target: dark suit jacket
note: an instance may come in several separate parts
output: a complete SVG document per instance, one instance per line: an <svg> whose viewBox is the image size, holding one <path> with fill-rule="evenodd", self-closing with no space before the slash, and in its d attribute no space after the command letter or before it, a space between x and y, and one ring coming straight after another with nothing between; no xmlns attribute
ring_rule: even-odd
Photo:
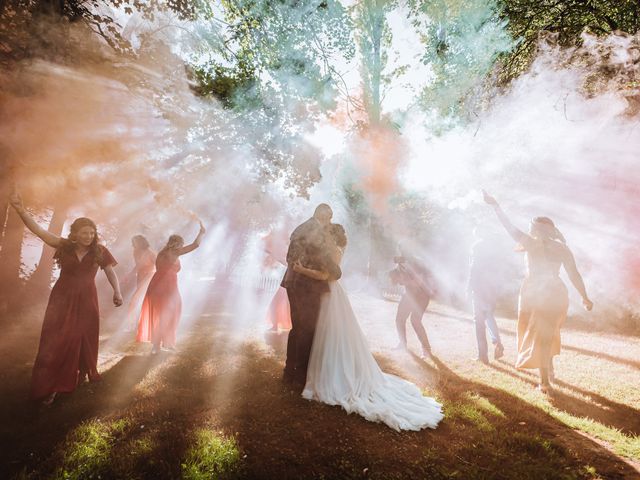
<svg viewBox="0 0 640 480"><path fill-rule="evenodd" d="M342 273L339 266L332 261L325 245L325 235L322 227L318 221L313 217L297 227L291 235L286 259L288 267L281 284L285 288L295 288L320 293L329 291L328 282L313 279L293 271L293 264L301 258L304 266L316 270L328 272L332 281L341 278Z"/></svg>

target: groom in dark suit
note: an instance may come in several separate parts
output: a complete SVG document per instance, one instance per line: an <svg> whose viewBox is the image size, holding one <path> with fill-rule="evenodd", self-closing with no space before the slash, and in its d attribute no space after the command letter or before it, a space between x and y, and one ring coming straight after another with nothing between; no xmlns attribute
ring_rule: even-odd
<svg viewBox="0 0 640 480"><path fill-rule="evenodd" d="M293 267L296 261L311 269L328 272L331 280L338 280L342 274L339 266L332 261L326 243L326 227L330 224L333 213L329 205L321 204L316 207L313 217L297 227L291 235L286 259L288 267L280 285L286 289L290 305L292 327L288 335L287 352L283 380L290 383L295 383L303 386L306 380L307 368L323 295L329 291L328 282L310 278L300 273L295 272Z"/></svg>

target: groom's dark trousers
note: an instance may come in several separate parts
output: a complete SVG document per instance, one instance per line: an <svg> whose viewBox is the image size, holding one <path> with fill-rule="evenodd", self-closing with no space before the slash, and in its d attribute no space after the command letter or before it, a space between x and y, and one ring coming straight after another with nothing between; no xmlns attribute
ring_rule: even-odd
<svg viewBox="0 0 640 480"><path fill-rule="evenodd" d="M287 257L289 267L285 273L281 286L286 288L290 304L292 328L289 333L284 374L285 380L304 384L315 330L319 315L322 297L329 291L329 284L325 281L315 280L298 273L291 268L296 261L300 260L309 268L329 272L331 279L339 279L341 275L340 268L331 261L327 252L322 227L317 220L311 218L295 229L291 236Z"/></svg>
<svg viewBox="0 0 640 480"><path fill-rule="evenodd" d="M287 289L288 296L291 309L291 317L292 327L289 333L287 345L287 357L285 367L285 376L297 383L304 384L316 327L320 311L321 300L325 292L313 291L292 287Z"/></svg>

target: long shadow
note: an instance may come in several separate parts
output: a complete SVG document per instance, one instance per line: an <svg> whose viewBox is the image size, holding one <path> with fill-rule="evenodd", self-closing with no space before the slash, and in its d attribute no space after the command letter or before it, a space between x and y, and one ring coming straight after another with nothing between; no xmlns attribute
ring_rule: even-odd
<svg viewBox="0 0 640 480"><path fill-rule="evenodd" d="M423 371L432 374L436 369L440 375L439 388L443 395L445 406L447 401L459 401L463 393L471 392L479 393L504 412L504 420L496 420L494 424L497 430L505 429L509 432L517 434L523 433L532 438L537 436L549 439L553 445L557 439L563 438L561 448L552 455L562 454L565 458L594 466L602 478L638 478L639 472L630 465L595 442L577 433L569 427L554 419L544 411L505 391L480 383L460 377L435 356L433 360L434 367L412 354L415 362ZM502 368L497 369L503 371L533 385L535 381L524 378ZM490 442L485 442L484 449L491 449ZM574 400L566 395L560 401ZM576 457L576 452L580 452L580 457ZM497 474L495 478L504 478Z"/></svg>
<svg viewBox="0 0 640 480"><path fill-rule="evenodd" d="M470 392L478 392L501 410L505 417L486 415L488 426L447 418L434 430L396 432L384 425L367 421L355 414L348 414L340 408L303 400L299 392L280 383L281 362L272 356L265 356L245 345L243 355L250 358L239 373L244 380L222 412L224 431L234 432L242 450L247 456L244 460L244 478L260 479L283 478L418 478L441 479L447 478L524 479L560 478L566 471L581 472L587 464L595 466L602 478L610 479L633 478L636 473L633 468L600 445L584 437L539 409L511 394L458 376L436 358L433 366L413 356L422 373L437 377L439 397L445 406L461 401ZM557 433L563 435L562 443L556 440ZM575 478L589 478L586 474Z"/></svg>
<svg viewBox="0 0 640 480"><path fill-rule="evenodd" d="M225 431L237 432L236 437L245 456L242 478L261 480L311 478L343 479L360 478L397 478L402 467L413 468L413 474L401 478L440 478L435 476L426 477L420 469L415 466L402 465L388 460L401 450L404 442L415 447L434 435L433 431L421 432L397 432L384 425L367 421L359 415L346 413L341 407L328 405L302 398L299 388L282 383L281 378L282 365L280 360L272 355L266 356L251 345L244 345L242 354L249 359L241 371L243 380L233 401L227 403L222 413ZM368 471L376 472L383 476L368 475Z"/></svg>
<svg viewBox="0 0 640 480"><path fill-rule="evenodd" d="M43 407L38 404L17 398L10 399L12 405L21 405L11 412L13 420L3 422L2 433L4 448L0 450L0 463L19 468L40 463L52 451L52 446L60 444L64 440L68 433L84 421L99 414L118 409L130 401L134 387L143 379L149 370L163 360L159 357L143 356L129 356L121 358L117 364L102 374L102 382L81 384L73 393L60 395L51 407ZM22 399L26 399L26 388L22 387L11 391L12 395L19 395Z"/></svg>
<svg viewBox="0 0 640 480"><path fill-rule="evenodd" d="M559 478L566 470L578 472L588 463L596 467L601 477L607 479L634 478L635 473L631 467L602 447L578 434L520 399L503 391L461 378L436 359L433 366L413 357L420 371L437 377L442 402L446 405L464 398L466 392L479 392L504 412L505 417L487 416L494 430L488 432L475 423L446 419L434 430L398 433L383 425L367 421L357 415L348 415L340 408L303 400L299 392L281 383L282 357L263 353L264 349L252 344L237 345L224 330L205 331L195 322L193 335L185 340L175 357L135 357L124 359L105 374L103 384L88 386L51 411L43 413L37 426L31 425L23 436L31 441L28 447L39 454L32 464L41 466L50 459L50 449L84 419L100 414L129 417L131 425L112 453L116 457L124 457L133 443L144 438L151 439L152 449L134 459L128 470L118 470L116 459L101 478L180 478L181 462L193 440L194 431L201 427L218 429L235 438L240 447L242 469L236 476L249 479L296 478L372 478L426 478L437 480L448 478L523 479ZM163 361L168 361L154 381L155 390L132 405L131 391L149 369ZM556 432L573 445L570 449L556 444ZM51 433L46 415L53 415L59 434ZM47 437L33 447L38 428L42 428ZM536 439L536 435L551 439L552 446L549 450ZM100 395L115 389L122 393L100 399ZM495 452L508 452L509 459L497 456ZM556 469L557 477L549 474L550 466ZM505 471L505 465L514 467L514 471ZM516 426L519 421L527 421L525 426Z"/></svg>
<svg viewBox="0 0 640 480"><path fill-rule="evenodd" d="M562 349L576 352L586 356L605 359L606 360L623 365L629 366L636 369L640 370L640 361L636 361L629 359L617 357L606 353L593 351L570 345L563 344ZM470 318L457 315L451 315L432 311L428 311L428 314L446 318L450 318L473 324L474 320ZM501 335L516 338L516 333L512 331L502 328L498 328Z"/></svg>
<svg viewBox="0 0 640 480"><path fill-rule="evenodd" d="M133 469L142 478L172 479L181 477L181 460L193 439L191 434L198 424L198 415L205 411L210 389L208 382L201 374L202 367L216 350L229 343L223 338L214 338L205 334L189 336L181 346L178 354L141 355L124 357L111 368L103 373L101 382L81 385L73 394L62 395L49 409L29 404L16 413L16 421L6 427L6 439L11 438L11 443L3 442L5 446L0 452L0 462L9 466L9 473L14 474L24 469L44 478L53 475L62 462L64 441L68 434L85 421L96 418L100 421L125 417L129 424L111 454L113 460L102 471L91 473L106 478L127 478ZM157 389L150 394L139 396L134 389L153 368L164 363L168 363L154 380L153 386ZM145 439L153 446L135 459L129 451L118 451Z"/></svg>
<svg viewBox="0 0 640 480"><path fill-rule="evenodd" d="M640 370L640 361L636 361L628 359L621 358L605 353L588 350L582 348L569 345L562 345L562 350L568 350L576 352L587 356L591 356L596 358L600 358L616 363L628 366Z"/></svg>
<svg viewBox="0 0 640 480"><path fill-rule="evenodd" d="M193 335L184 342L177 357L162 373L157 381L162 387L148 400L144 410L144 417L137 420L148 425L145 435L152 440L153 449L138 459L134 470L144 478L167 479L182 478L181 463L194 440L195 429L206 425L208 412L217 382L226 382L229 377L233 377L233 370L219 373L209 376L203 374L204 366L215 356L221 356L225 352L234 347L226 334L214 335L202 328L203 320L197 320L193 326L194 331L205 332ZM149 457L155 461L149 462Z"/></svg>
<svg viewBox="0 0 640 480"><path fill-rule="evenodd" d="M549 398L550 402L557 408L578 417L590 418L604 425L618 429L624 433L634 435L640 435L640 410L613 401L596 393L586 390L556 379L554 384L591 398L594 402L590 402L568 395L554 388ZM536 375L528 378L511 370L499 366L494 363L488 365L494 369L534 386L538 384ZM526 373L519 370L518 373Z"/></svg>

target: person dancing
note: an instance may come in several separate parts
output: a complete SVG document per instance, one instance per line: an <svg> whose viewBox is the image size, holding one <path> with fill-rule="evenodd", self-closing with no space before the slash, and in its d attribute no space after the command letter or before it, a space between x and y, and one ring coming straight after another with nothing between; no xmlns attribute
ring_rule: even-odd
<svg viewBox="0 0 640 480"><path fill-rule="evenodd" d="M501 267L504 262L497 254L494 240L488 232L478 226L474 231L476 241L473 245L470 257L470 269L467 290L467 297L472 300L473 313L478 351L477 360L485 364L489 363L486 331L488 331L494 346L494 359L497 360L504 356L504 350L494 312L499 294L502 278Z"/></svg>
<svg viewBox="0 0 640 480"><path fill-rule="evenodd" d="M200 244L205 231L204 225L200 221L200 229L195 239L191 244L184 246L184 239L178 235L171 235L166 245L158 254L156 260L156 270L149 284L143 301L136 340L140 342L152 342L153 346L151 353L155 354L159 352L161 347L170 350L174 350L177 330L182 308L182 301L178 288L177 275L181 267L179 257L195 250Z"/></svg>
<svg viewBox="0 0 640 480"><path fill-rule="evenodd" d="M568 290L559 276L560 267L563 266L571 282L582 297L584 307L589 311L594 307L587 294L582 277L577 269L573 255L564 238L551 219L547 217L536 217L532 219L529 234L524 233L512 224L495 199L484 191L484 201L493 207L500 222L512 238L521 245L526 254L527 275L520 290L517 336L518 357L516 363L516 368L539 369L540 375L539 390L548 394L553 373L553 356L559 354L561 344L560 329L566 318L568 309Z"/></svg>
<svg viewBox="0 0 640 480"><path fill-rule="evenodd" d="M98 243L97 227L93 221L84 217L75 219L71 226L68 238L62 238L40 227L27 212L19 195L15 193L10 196L10 203L22 219L26 227L48 245L56 249L54 257L60 269L60 275L51 292L45 314L37 356L33 368L30 392L30 398L42 401L46 405L50 405L58 393L71 392L88 376L90 382L100 381L97 365L99 341L99 307L95 279L98 268L102 268L113 290L113 303L119 307L123 302L118 280L113 268L117 263L107 248Z"/></svg>
<svg viewBox="0 0 640 480"><path fill-rule="evenodd" d="M155 271L156 254L151 249L148 240L142 235L135 235L132 239L133 255L135 264L134 269L127 275L131 277L135 275L136 285L136 289L130 300L127 315L127 331L137 331L139 317L143 300L152 277Z"/></svg>
<svg viewBox="0 0 640 480"><path fill-rule="evenodd" d="M435 292L435 283L432 273L416 258L402 252L401 256L393 258L397 266L390 274L391 282L405 286L405 290L398 305L395 322L399 340L396 350L408 350L407 343L406 324L409 319L422 347L422 358L433 358L431 348L426 331L422 323L422 319Z"/></svg>

